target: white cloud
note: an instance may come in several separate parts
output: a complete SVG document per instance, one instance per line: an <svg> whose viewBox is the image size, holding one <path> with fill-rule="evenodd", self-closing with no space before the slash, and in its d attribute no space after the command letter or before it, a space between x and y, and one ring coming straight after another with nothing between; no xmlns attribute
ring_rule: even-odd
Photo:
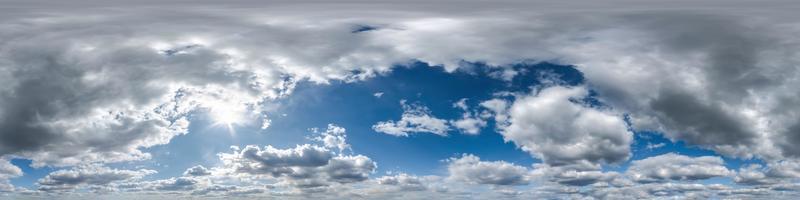
<svg viewBox="0 0 800 200"><path fill-rule="evenodd" d="M712 156L692 157L671 153L646 158L645 159L632 161L631 165L626 173L629 176L635 181L644 183L651 182L658 182L675 180L680 181L690 181L707 179L715 177L721 177L728 176L732 174L724 165L724 161L719 157Z"/></svg>
<svg viewBox="0 0 800 200"><path fill-rule="evenodd" d="M763 166L756 164L749 165L743 166L738 169L735 177L732 179L737 183L741 184L754 185L759 185L772 184L777 182L777 180L768 177L762 170Z"/></svg>
<svg viewBox="0 0 800 200"><path fill-rule="evenodd" d="M153 190L158 191L188 191L196 189L199 181L192 178L184 177L179 177L177 178L173 178L148 182L151 185L146 186L145 189Z"/></svg>
<svg viewBox="0 0 800 200"><path fill-rule="evenodd" d="M384 94L384 92L377 92L372 95L377 98L381 98Z"/></svg>
<svg viewBox="0 0 800 200"><path fill-rule="evenodd" d="M493 116L496 122L502 125L507 122L508 116L507 111L510 103L508 101L501 99L491 99L480 103L480 105L489 110L486 112L481 114L481 118L488 118Z"/></svg>
<svg viewBox="0 0 800 200"><path fill-rule="evenodd" d="M462 132L466 134L475 135L480 133L481 128L486 126L486 121L482 119L466 115L464 115L461 119L455 120L450 122L453 126Z"/></svg>
<svg viewBox="0 0 800 200"><path fill-rule="evenodd" d="M767 163L766 167L758 164L753 164L741 167L734 178L734 181L741 184L750 185L765 185L780 184L794 181L800 179L800 163L796 160L783 160Z"/></svg>
<svg viewBox="0 0 800 200"><path fill-rule="evenodd" d="M402 191L415 191L426 190L427 186L423 182L422 178L404 173L376 178L377 183L381 185L395 186Z"/></svg>
<svg viewBox="0 0 800 200"><path fill-rule="evenodd" d="M206 176L211 174L212 173L208 169L201 165L197 165L187 169L183 174L185 176Z"/></svg>
<svg viewBox="0 0 800 200"><path fill-rule="evenodd" d="M800 161L796 160L783 160L769 163L767 172L770 176L774 177L783 178L800 178Z"/></svg>
<svg viewBox="0 0 800 200"><path fill-rule="evenodd" d="M328 124L327 129L318 136L312 139L317 141L321 141L326 148L338 149L340 152L346 149L350 149L350 145L346 141L346 129L338 126L334 124ZM318 131L314 131L315 133Z"/></svg>
<svg viewBox="0 0 800 200"><path fill-rule="evenodd" d="M463 113L461 118L457 120L450 120L449 123L454 127L463 133L473 135L479 134L481 129L487 125L487 121L479 117L475 112L470 110L466 102L468 99L464 98L453 104L453 107L461 109L465 113Z"/></svg>
<svg viewBox="0 0 800 200"><path fill-rule="evenodd" d="M424 132L436 134L442 136L446 136L450 128L447 121L442 119L437 118L431 115L431 111L426 107L414 104L407 104L404 99L401 103L403 109L403 113L400 120L396 121L391 120L379 122L371 127L373 130L391 135L407 137L411 133L420 133Z"/></svg>
<svg viewBox="0 0 800 200"><path fill-rule="evenodd" d="M263 149L259 147L250 145L245 147L241 150L236 150L232 153L219 153L220 158L224 164L222 170L243 176L253 176L276 179L285 183L299 187L322 187L338 183L342 184L365 181L378 165L364 155L337 155L324 147L314 146L306 144L290 149L278 149L268 146Z"/></svg>
<svg viewBox="0 0 800 200"><path fill-rule="evenodd" d="M15 165L12 164L8 161L4 159L0 159L0 181L9 179L10 178L18 177L23 175L23 173L21 169Z"/></svg>
<svg viewBox="0 0 800 200"><path fill-rule="evenodd" d="M505 126L500 129L506 141L514 142L518 147L552 165L560 165L577 164L587 162L594 164L623 162L630 157L630 145L633 139L632 135L621 116L613 111L590 107L581 103L576 102L588 95L588 90L582 86L574 87L553 86L542 89L534 94L518 97L505 113L509 116Z"/></svg>
<svg viewBox="0 0 800 200"><path fill-rule="evenodd" d="M597 183L606 183L614 181L616 178L620 177L620 174L616 172L603 172L594 166L588 165L577 165L552 166L545 164L536 164L531 174L532 178L542 180L546 182L553 182L568 186L585 186Z"/></svg>
<svg viewBox="0 0 800 200"><path fill-rule="evenodd" d="M37 181L38 189L42 191L71 191L80 187L102 186L106 186L111 183L123 181L130 181L140 179L145 176L156 173L156 171L143 169L137 170L129 170L113 169L99 165L81 165L68 170L60 170L52 172L43 178Z"/></svg>
<svg viewBox="0 0 800 200"><path fill-rule="evenodd" d="M649 150L657 149L665 146L667 144L663 143L658 143L656 144L648 143L645 148Z"/></svg>
<svg viewBox="0 0 800 200"><path fill-rule="evenodd" d="M16 187L9 183L9 179L18 177L23 175L22 170L18 167L12 164L8 161L4 159L0 159L0 194L8 192L12 192L16 190Z"/></svg>
<svg viewBox="0 0 800 200"><path fill-rule="evenodd" d="M459 181L476 184L505 185L527 185L529 181L528 170L524 167L501 161L481 161L479 157L469 154L465 154L458 158L452 158L448 159L448 167L449 179Z"/></svg>
<svg viewBox="0 0 800 200"><path fill-rule="evenodd" d="M593 188L588 192L584 193L583 198L602 199L668 199L672 198L689 199L707 199L716 197L720 199L723 193L732 191L736 189L719 184L680 183L657 183L633 185L622 187L599 187Z"/></svg>

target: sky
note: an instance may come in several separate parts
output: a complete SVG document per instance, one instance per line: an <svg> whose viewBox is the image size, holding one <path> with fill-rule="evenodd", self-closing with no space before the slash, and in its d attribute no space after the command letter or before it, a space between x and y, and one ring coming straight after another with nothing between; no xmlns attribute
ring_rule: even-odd
<svg viewBox="0 0 800 200"><path fill-rule="evenodd" d="M0 199L800 199L800 59L800 24L797 13L800 3L780 0L642 1L625 0L575 1L477 1L328 1L178 0L164 1L78 0L61 2L0 0Z"/></svg>

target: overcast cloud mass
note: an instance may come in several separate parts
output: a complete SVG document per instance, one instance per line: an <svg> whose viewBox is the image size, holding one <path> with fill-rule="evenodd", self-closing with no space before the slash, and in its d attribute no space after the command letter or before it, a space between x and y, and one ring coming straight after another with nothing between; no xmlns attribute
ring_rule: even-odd
<svg viewBox="0 0 800 200"><path fill-rule="evenodd" d="M800 199L800 81L800 2L785 0L751 1L636 1L630 0L572 1L344 1L123 1L119 0L33 1L0 0L0 199L516 199Z"/></svg>

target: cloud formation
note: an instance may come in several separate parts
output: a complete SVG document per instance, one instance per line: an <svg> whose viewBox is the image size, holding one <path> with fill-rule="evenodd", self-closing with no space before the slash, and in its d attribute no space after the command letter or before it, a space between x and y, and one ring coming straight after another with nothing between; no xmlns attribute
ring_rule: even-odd
<svg viewBox="0 0 800 200"><path fill-rule="evenodd" d="M524 185L528 184L528 170L524 167L501 161L481 161L479 157L469 154L465 154L457 158L456 157L448 159L448 164L447 169L451 179L476 184L503 185Z"/></svg>
<svg viewBox="0 0 800 200"><path fill-rule="evenodd" d="M399 103L403 106L403 112L400 120L396 121L391 120L378 122L372 126L373 130L395 136L400 136L407 137L411 133L431 133L442 136L447 136L447 132L451 129L447 120L437 118L432 115L430 109L424 106L415 104L407 104L405 100L403 100Z"/></svg>
<svg viewBox="0 0 800 200"><path fill-rule="evenodd" d="M634 160L626 173L635 181L644 183L651 182L657 182L674 180L677 181L691 181L702 180L717 177L729 176L733 173L725 167L723 160L719 157L712 156L692 157L671 153L650 157L640 160Z"/></svg>
<svg viewBox="0 0 800 200"><path fill-rule="evenodd" d="M37 182L38 189L42 191L62 191L66 192L74 190L80 187L95 186L106 186L112 183L122 181L129 181L139 179L147 175L156 173L156 171L143 169L139 170L129 170L113 169L99 165L82 165L80 166L66 170L59 170L49 174Z"/></svg>
<svg viewBox="0 0 800 200"><path fill-rule="evenodd" d="M287 149L278 149L268 145L262 149L257 146L249 145L240 150L237 146L232 153L220 153L219 156L224 165L223 170L234 175L263 177L276 179L286 184L301 188L312 188L323 187L336 184L343 184L359 182L367 180L370 174L374 173L377 164L367 157L362 155L339 155L323 147L306 144Z"/></svg>
<svg viewBox="0 0 800 200"><path fill-rule="evenodd" d="M621 115L606 109L593 107L580 101L588 96L588 90L581 86L574 87L555 86L544 88L533 94L518 97L501 115L508 115L508 120L499 122L506 124L502 129L501 133L507 141L511 141L523 150L541 159L548 164L556 166L560 165L617 163L627 160L630 156L630 147L633 137Z"/></svg>
<svg viewBox="0 0 800 200"><path fill-rule="evenodd" d="M487 126L487 121L479 116L469 109L469 107L466 102L469 99L464 98L453 104L453 107L459 108L464 112L461 118L456 120L450 120L449 122L452 126L460 131L465 134L475 135L479 133L483 127Z"/></svg>
<svg viewBox="0 0 800 200"><path fill-rule="evenodd" d="M8 161L4 159L0 159L0 194L8 192L12 192L16 190L15 186L10 183L8 179L18 177L23 175L22 170L18 167L12 164Z"/></svg>

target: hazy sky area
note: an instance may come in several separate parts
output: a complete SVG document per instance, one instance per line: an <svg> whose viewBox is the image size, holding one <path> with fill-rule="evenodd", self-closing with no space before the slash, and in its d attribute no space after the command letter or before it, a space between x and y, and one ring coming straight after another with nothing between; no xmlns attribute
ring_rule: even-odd
<svg viewBox="0 0 800 200"><path fill-rule="evenodd" d="M0 0L0 199L800 199L800 13L800 1L756 1L732 0L691 1L619 0L581 1L406 1L392 0L362 1L201 1Z"/></svg>

